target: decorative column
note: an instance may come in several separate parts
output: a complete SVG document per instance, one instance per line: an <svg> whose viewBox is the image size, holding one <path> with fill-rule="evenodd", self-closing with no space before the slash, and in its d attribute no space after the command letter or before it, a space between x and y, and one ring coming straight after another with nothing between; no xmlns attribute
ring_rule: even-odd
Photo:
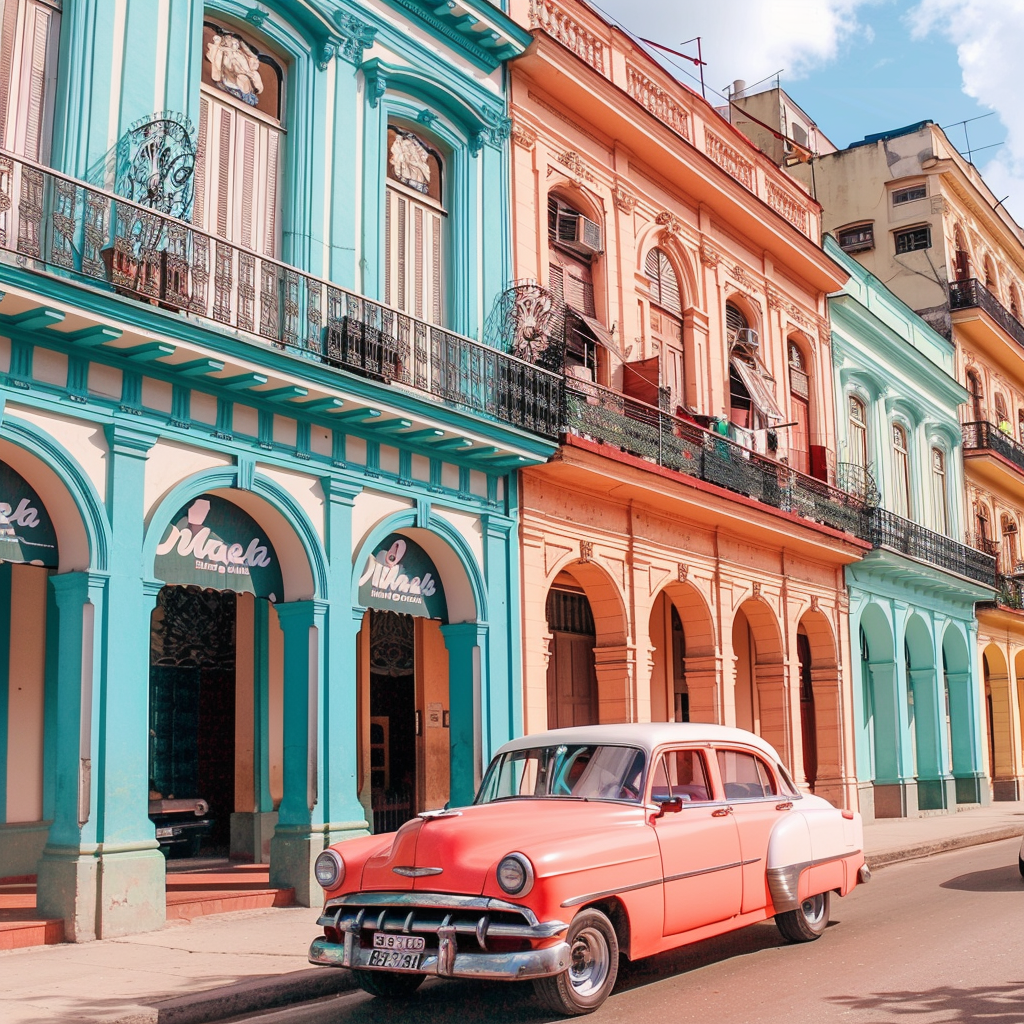
<svg viewBox="0 0 1024 1024"><path fill-rule="evenodd" d="M811 667L811 682L814 698L817 757L817 775L813 792L843 807L849 806L850 780L847 776L845 765L842 692L842 683L838 667L833 664L818 668Z"/></svg>
<svg viewBox="0 0 1024 1024"><path fill-rule="evenodd" d="M946 712L944 694L940 693L936 669L929 667L908 670L908 686L913 695L918 805L921 810L937 810L955 808L956 800L955 784L948 771L949 755L945 716Z"/></svg>
<svg viewBox="0 0 1024 1024"><path fill-rule="evenodd" d="M987 673L986 680L991 687L993 708L994 762L992 766L993 788L993 799L997 801L1018 801L1024 792L1022 782L1020 732L1021 712L1016 681L1011 670L1001 673Z"/></svg>
<svg viewBox="0 0 1024 1024"><path fill-rule="evenodd" d="M721 692L721 659L715 655L685 657L684 662L684 676L689 697L689 717L691 722L712 723L722 723Z"/></svg>
<svg viewBox="0 0 1024 1024"><path fill-rule="evenodd" d="M918 813L917 785L912 770L912 760L909 755L909 728L905 682L898 661L879 660L864 663L870 675L875 723L875 770L874 791L875 817L916 817Z"/></svg>
<svg viewBox="0 0 1024 1024"><path fill-rule="evenodd" d="M594 652L598 694L598 721L602 724L624 723L636 721L635 669L636 651L634 644L595 647Z"/></svg>
<svg viewBox="0 0 1024 1024"><path fill-rule="evenodd" d="M949 713L952 727L952 764L957 804L988 804L991 798L989 788L986 784L982 761L981 725L978 714L973 683L974 673L969 668L965 671L945 673L949 697Z"/></svg>
<svg viewBox="0 0 1024 1024"><path fill-rule="evenodd" d="M76 941L149 931L162 926L165 919L165 866L148 813L149 743L149 655L151 602L146 599L141 561L144 526L143 490L146 458L155 437L121 421L107 427L108 457L107 511L111 524L110 574L76 573L52 577L58 619L47 647L57 649L56 687L57 727L54 820L46 850L39 864L39 912L65 918L66 933Z"/></svg>
<svg viewBox="0 0 1024 1024"><path fill-rule="evenodd" d="M784 663L764 664L754 662L752 669L758 697L760 735L777 750L785 764L793 766L794 762L791 723L791 703L787 677L787 667Z"/></svg>
<svg viewBox="0 0 1024 1024"><path fill-rule="evenodd" d="M444 624L440 628L449 657L450 759L450 806L455 807L466 806L474 800L479 775L478 760L476 756L478 720L483 728L479 713L482 689L481 672L481 649L484 645L487 628L476 623Z"/></svg>

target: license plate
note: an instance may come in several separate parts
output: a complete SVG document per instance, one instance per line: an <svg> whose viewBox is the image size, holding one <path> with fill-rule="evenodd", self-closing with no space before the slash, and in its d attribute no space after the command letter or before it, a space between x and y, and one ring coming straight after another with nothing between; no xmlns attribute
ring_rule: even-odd
<svg viewBox="0 0 1024 1024"><path fill-rule="evenodd" d="M421 936L400 935L376 932L373 937L373 948L399 951L422 951L425 947L425 938Z"/></svg>
<svg viewBox="0 0 1024 1024"><path fill-rule="evenodd" d="M168 827L156 828L156 838L169 838L173 836L174 832L173 828Z"/></svg>
<svg viewBox="0 0 1024 1024"><path fill-rule="evenodd" d="M422 953L400 952L378 949L372 949L369 954L367 966L374 967L413 970L418 969L422 957Z"/></svg>

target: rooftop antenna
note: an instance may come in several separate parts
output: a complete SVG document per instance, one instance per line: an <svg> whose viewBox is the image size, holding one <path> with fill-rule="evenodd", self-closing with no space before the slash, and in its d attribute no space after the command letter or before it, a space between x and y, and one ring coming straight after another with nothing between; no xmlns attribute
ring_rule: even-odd
<svg viewBox="0 0 1024 1024"><path fill-rule="evenodd" d="M706 64L702 58L701 36L697 36L678 45L682 46L693 42L697 43L698 54L696 58L649 39L641 37L641 42L689 61L699 69L702 96L706 99L706 93L704 75L704 68Z"/></svg>
<svg viewBox="0 0 1024 1024"><path fill-rule="evenodd" d="M966 152L968 162L973 164L972 153L967 126L971 122L992 116L997 112L991 111L985 114L980 115L958 122L942 127L943 132L948 128L963 126ZM990 146L982 147L975 151L976 153L982 149L993 148L998 145L1002 145L1002 143L998 143Z"/></svg>

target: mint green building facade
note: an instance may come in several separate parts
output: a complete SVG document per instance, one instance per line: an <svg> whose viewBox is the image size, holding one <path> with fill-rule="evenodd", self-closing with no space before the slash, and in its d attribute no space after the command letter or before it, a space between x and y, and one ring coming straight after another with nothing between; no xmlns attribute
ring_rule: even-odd
<svg viewBox="0 0 1024 1024"><path fill-rule="evenodd" d="M954 346L932 329L826 235L825 249L851 276L843 291L830 297L840 474L848 486L875 503L872 531L873 551L846 569L850 603L853 702L860 809L866 818L916 816L922 811L955 811L959 805L985 803L990 799L983 754L984 693L979 681L974 604L992 598L993 559L959 543L965 529L964 484L958 409L968 395L954 377Z"/></svg>
<svg viewBox="0 0 1024 1024"><path fill-rule="evenodd" d="M95 0L21 0L5 6L0 50L11 57L0 176L0 511L6 516L0 600L0 877L38 875L38 908L77 941L156 928L165 920L165 846L191 834L192 847L270 863L271 879L306 905L318 899L311 864L324 845L446 801L468 802L492 748L522 730L516 469L547 459L557 431L558 379L509 355L499 325L483 344L485 320L510 278L508 138L503 62L523 50L530 38L486 0L466 0L458 17L418 0L383 3ZM181 834L178 802L209 828Z"/></svg>

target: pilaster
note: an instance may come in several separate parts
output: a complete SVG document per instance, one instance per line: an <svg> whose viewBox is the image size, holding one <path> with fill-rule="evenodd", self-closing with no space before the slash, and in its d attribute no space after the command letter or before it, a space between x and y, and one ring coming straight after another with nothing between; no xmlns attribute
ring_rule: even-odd
<svg viewBox="0 0 1024 1024"><path fill-rule="evenodd" d="M456 807L469 805L473 801L480 775L479 761L476 756L478 719L482 686L481 673L481 647L485 642L487 628L474 623L446 624L440 627L449 658L450 754L450 805Z"/></svg>

